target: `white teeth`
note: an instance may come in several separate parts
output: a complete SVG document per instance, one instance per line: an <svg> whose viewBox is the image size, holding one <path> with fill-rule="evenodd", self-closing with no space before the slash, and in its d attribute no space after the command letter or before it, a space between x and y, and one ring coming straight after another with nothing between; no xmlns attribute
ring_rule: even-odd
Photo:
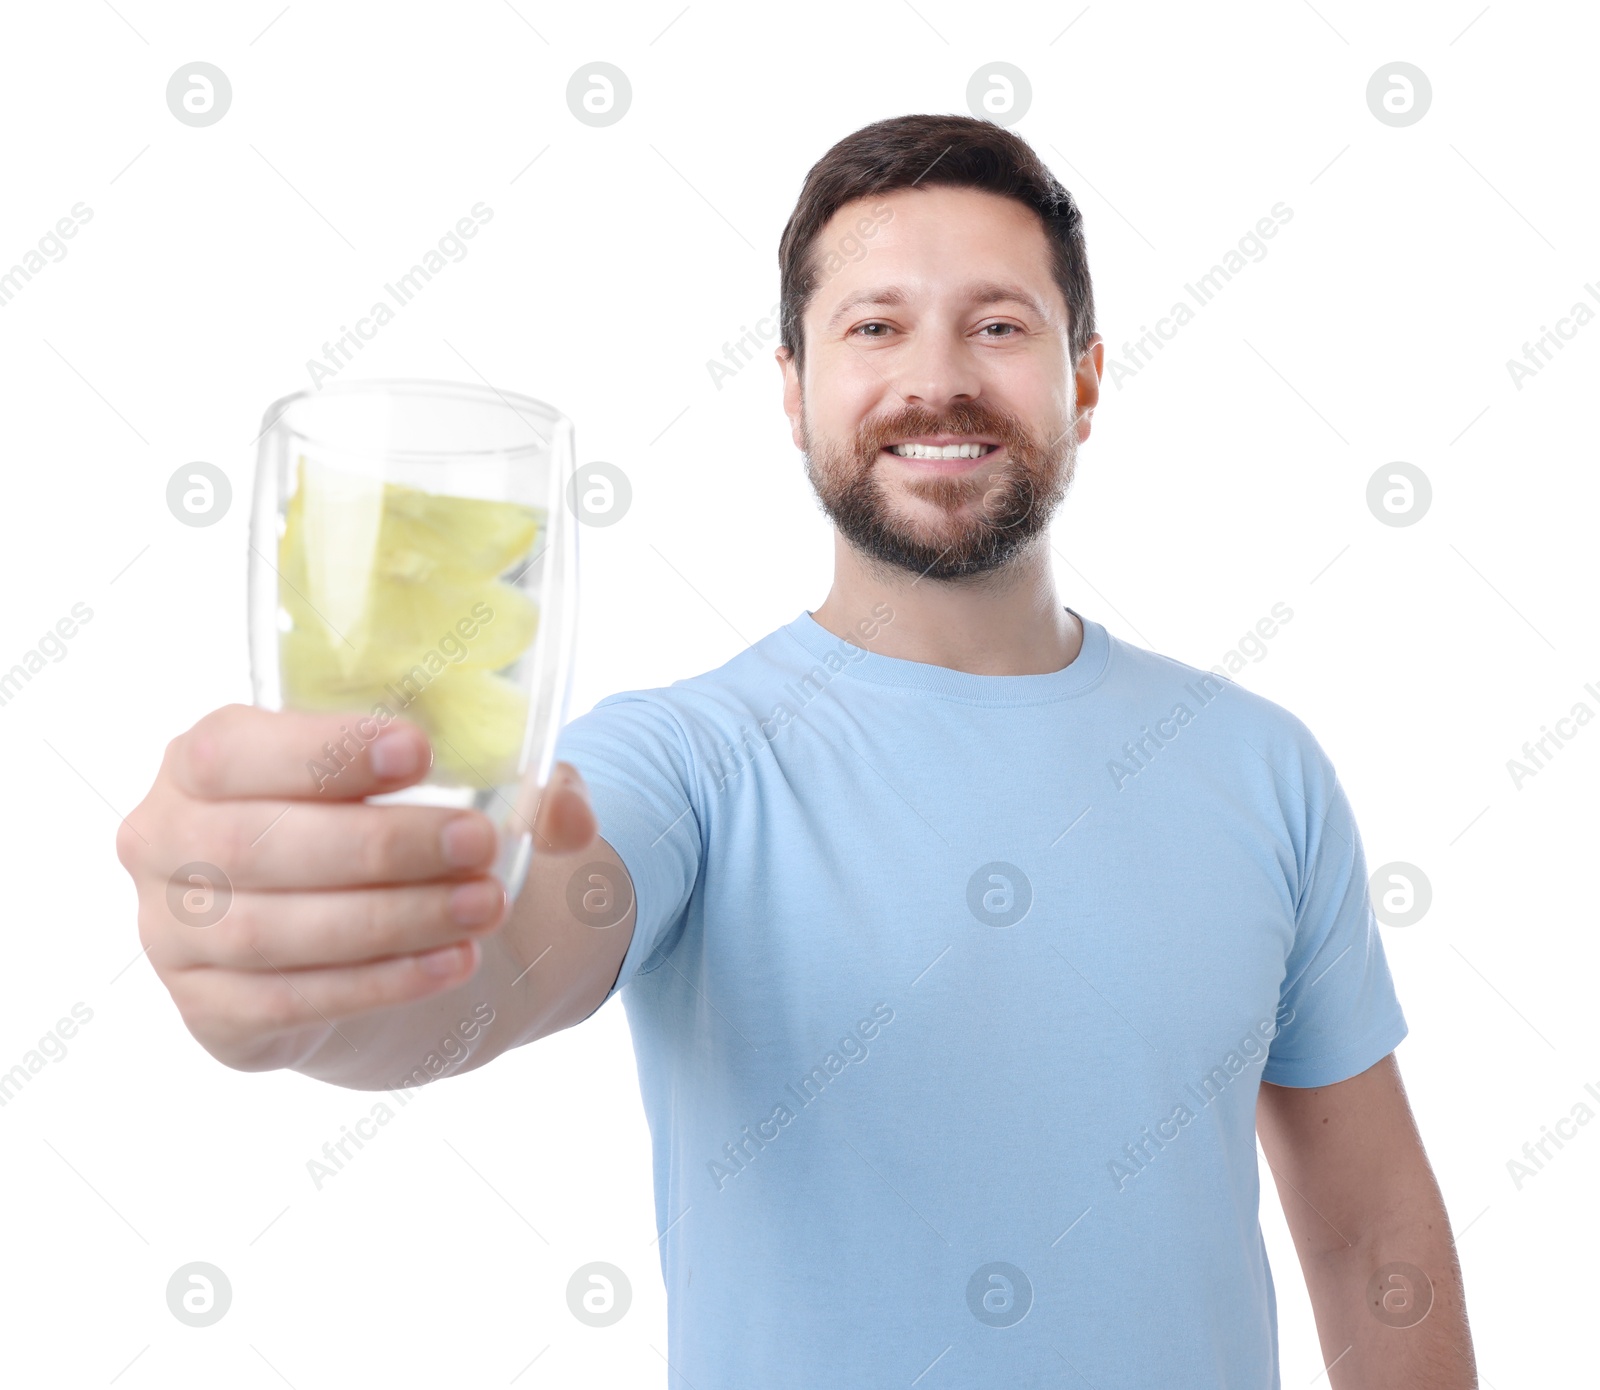
<svg viewBox="0 0 1600 1390"><path fill-rule="evenodd" d="M918 458L978 458L989 450L989 445L969 444L938 446L927 446L913 443L890 446L890 451L901 457Z"/></svg>

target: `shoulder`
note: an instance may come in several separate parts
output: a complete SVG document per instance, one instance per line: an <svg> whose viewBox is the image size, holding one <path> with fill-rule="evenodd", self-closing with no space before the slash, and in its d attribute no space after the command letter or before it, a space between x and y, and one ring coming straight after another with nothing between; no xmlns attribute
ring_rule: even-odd
<svg viewBox="0 0 1600 1390"><path fill-rule="evenodd" d="M1331 795L1336 777L1330 759L1310 727L1290 709L1240 684L1218 668L1204 669L1112 636L1107 685L1112 698L1127 701L1134 712L1150 711L1163 718L1182 708L1197 732L1203 730L1219 744L1236 748L1245 760L1255 755L1273 771L1290 779L1299 790Z"/></svg>
<svg viewBox="0 0 1600 1390"><path fill-rule="evenodd" d="M740 728L767 717L785 698L785 686L790 687L818 665L818 659L795 639L789 624L775 629L713 668L663 685L619 691L602 697L589 711L567 725L568 730L579 725L671 734L685 748L737 738ZM849 651L847 644L839 643L843 652Z"/></svg>

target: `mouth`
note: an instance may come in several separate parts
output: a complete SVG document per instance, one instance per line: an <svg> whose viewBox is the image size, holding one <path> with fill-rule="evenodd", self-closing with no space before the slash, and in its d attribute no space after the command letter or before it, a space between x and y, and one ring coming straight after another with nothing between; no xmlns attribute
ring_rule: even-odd
<svg viewBox="0 0 1600 1390"><path fill-rule="evenodd" d="M898 462L914 466L920 471L955 472L965 471L981 460L986 459L999 452L1004 447L995 441L970 436L930 435L896 441L882 447L879 453L893 457Z"/></svg>

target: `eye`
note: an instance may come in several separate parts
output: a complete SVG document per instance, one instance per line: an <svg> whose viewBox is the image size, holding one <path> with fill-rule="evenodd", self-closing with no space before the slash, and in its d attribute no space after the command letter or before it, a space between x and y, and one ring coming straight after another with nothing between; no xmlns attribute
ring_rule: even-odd
<svg viewBox="0 0 1600 1390"><path fill-rule="evenodd" d="M875 328L886 330L882 333L865 334L865 336L880 337L886 336L890 326L880 321L874 321L858 325L851 331L852 335L863 334L863 330Z"/></svg>
<svg viewBox="0 0 1600 1390"><path fill-rule="evenodd" d="M1022 331L1019 325L1007 322L994 322L986 325L980 330L980 334L998 338L1002 337L1015 336ZM989 334L992 329L1002 329L1010 331L1002 334Z"/></svg>

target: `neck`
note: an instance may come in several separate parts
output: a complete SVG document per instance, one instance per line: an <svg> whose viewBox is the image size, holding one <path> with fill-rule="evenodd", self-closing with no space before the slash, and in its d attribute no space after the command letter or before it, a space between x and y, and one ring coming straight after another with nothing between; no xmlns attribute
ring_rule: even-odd
<svg viewBox="0 0 1600 1390"><path fill-rule="evenodd" d="M1082 645L1082 628L1059 600L1048 560L1048 538L1042 535L1003 569L957 582L924 578L869 561L835 533L835 578L825 601L810 616L828 632L879 654L981 675L1047 674L1060 670L1075 659ZM875 632L871 638L862 637L862 623Z"/></svg>

